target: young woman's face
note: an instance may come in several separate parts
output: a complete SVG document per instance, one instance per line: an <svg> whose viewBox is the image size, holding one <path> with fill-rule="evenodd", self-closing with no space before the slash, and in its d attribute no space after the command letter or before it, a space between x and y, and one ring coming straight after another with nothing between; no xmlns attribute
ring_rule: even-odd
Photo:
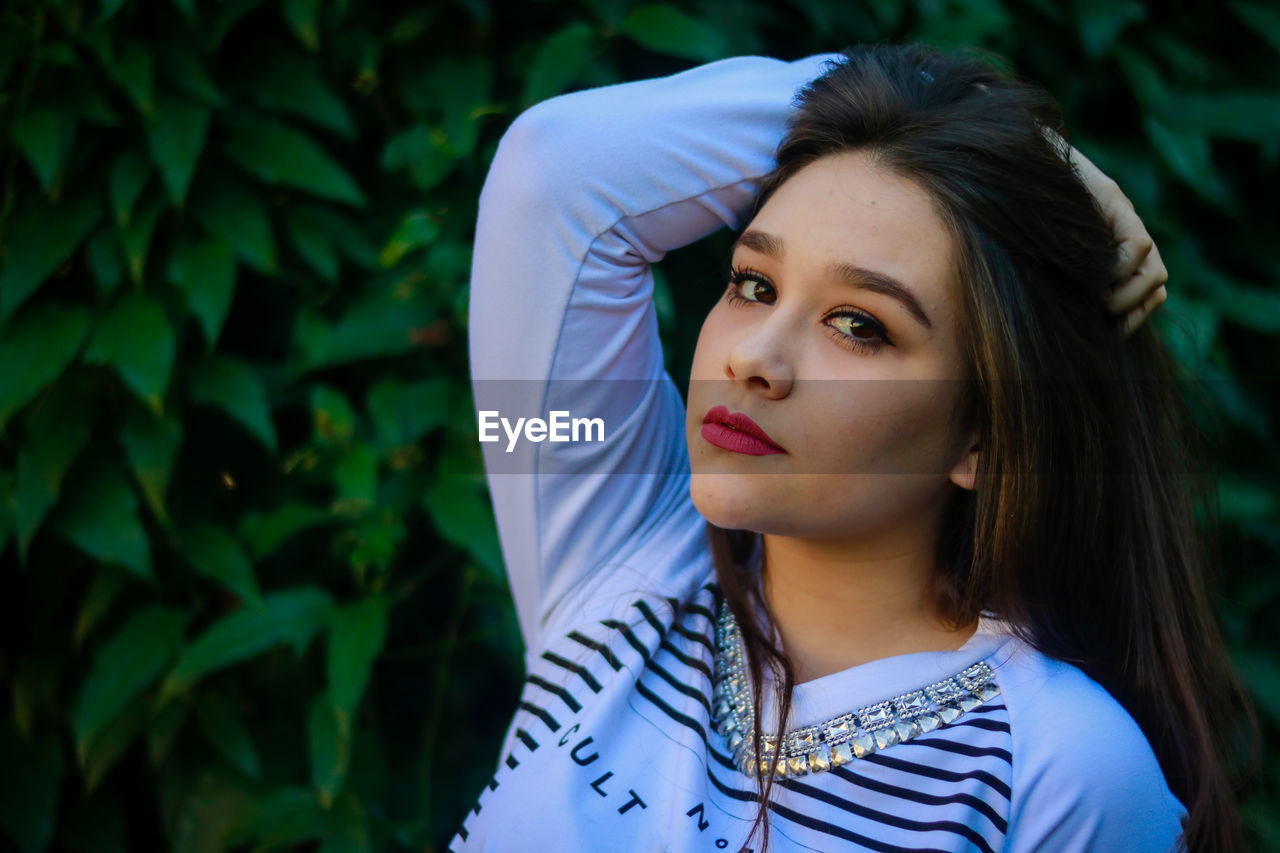
<svg viewBox="0 0 1280 853"><path fill-rule="evenodd" d="M957 321L960 290L951 258L951 240L923 188L878 166L863 152L842 152L811 163L779 187L734 245L734 281L703 323L692 365L686 426L692 471L691 497L702 515L717 525L779 535L829 539L867 539L865 534L911 526L940 509L954 484L972 488L973 436L961 433L955 416L965 377ZM708 412L718 406L749 416L782 451L758 455L724 448L741 440L728 428L703 426Z"/></svg>

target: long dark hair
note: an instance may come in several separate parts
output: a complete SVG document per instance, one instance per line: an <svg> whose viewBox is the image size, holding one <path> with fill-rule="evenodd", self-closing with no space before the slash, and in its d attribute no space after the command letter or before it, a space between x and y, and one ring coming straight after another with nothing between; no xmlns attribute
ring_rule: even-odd
<svg viewBox="0 0 1280 853"><path fill-rule="evenodd" d="M939 617L959 629L988 611L1013 624L1017 636L1047 655L1075 664L1111 693L1138 723L1153 748L1171 790L1189 810L1183 836L1190 850L1237 850L1242 842L1228 762L1236 719L1256 730L1252 709L1232 670L1211 605L1208 539L1213 516L1208 490L1188 471L1189 460L1204 458L1177 383L1177 369L1148 323L1126 340L1100 298L1111 282L1119 250L1111 228L1067 159L1059 107L1049 93L972 55L950 56L920 45L866 45L845 50L845 58L806 88L756 201L756 211L795 172L825 155L851 150L869 151L878 165L925 188L951 237L964 286L959 315L969 379L963 419L979 433L980 459L974 491L957 488L943 518L932 591ZM755 612L769 610L760 586L759 534L707 525L719 586L743 631L759 727L763 668L769 667L777 683L780 739L790 707L795 674ZM763 847L768 845L768 805L774 772L761 777L760 809L750 836L763 827Z"/></svg>

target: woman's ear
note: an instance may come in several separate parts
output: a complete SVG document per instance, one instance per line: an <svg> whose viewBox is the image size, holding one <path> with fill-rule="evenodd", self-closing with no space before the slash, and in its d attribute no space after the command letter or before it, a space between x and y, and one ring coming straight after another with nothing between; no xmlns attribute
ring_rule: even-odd
<svg viewBox="0 0 1280 853"><path fill-rule="evenodd" d="M972 491L975 487L980 450L977 433L973 432L966 443L967 448L958 459L951 472L949 479L954 483L964 489Z"/></svg>

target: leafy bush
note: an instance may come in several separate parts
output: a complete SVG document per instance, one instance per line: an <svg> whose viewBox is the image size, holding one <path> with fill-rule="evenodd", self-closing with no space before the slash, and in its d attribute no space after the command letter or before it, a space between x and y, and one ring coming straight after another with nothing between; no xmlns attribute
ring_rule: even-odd
<svg viewBox="0 0 1280 853"><path fill-rule="evenodd" d="M467 281L476 198L497 138L522 107L565 90L678 71L696 62L751 52L793 58L861 40L910 39L991 47L1060 97L1076 144L1120 182L1154 235L1171 272L1170 302L1154 320L1208 393L1205 423L1223 444L1222 617L1238 663L1261 703L1269 744L1280 736L1280 637L1269 610L1280 598L1280 498L1273 340L1280 329L1280 247L1270 195L1280 154L1280 12L1256 0L1162 14L1139 3L844 0L532 3L501 8L484 0L373 3L356 0L13 0L0 10L0 264L0 562L8 591L0 605L0 666L9 713L0 719L0 834L19 850L254 849L389 850L443 847L490 773L520 686L522 653L479 463L465 364ZM685 376L701 318L723 235L671 255L661 269L658 303L672 376ZM1280 848L1274 788L1280 763L1271 758L1245 808L1257 847Z"/></svg>

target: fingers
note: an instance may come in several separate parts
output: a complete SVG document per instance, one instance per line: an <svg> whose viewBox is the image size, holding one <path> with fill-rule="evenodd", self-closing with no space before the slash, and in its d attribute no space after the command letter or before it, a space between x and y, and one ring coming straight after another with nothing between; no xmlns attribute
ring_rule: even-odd
<svg viewBox="0 0 1280 853"><path fill-rule="evenodd" d="M1148 238L1146 243L1144 256L1127 278L1123 279L1113 288L1103 292L1103 300L1108 310L1114 313L1123 313L1140 307L1157 290L1163 288L1168 279L1168 272L1163 262L1158 249Z"/></svg>
<svg viewBox="0 0 1280 853"><path fill-rule="evenodd" d="M1087 183L1119 244L1119 259L1115 271L1115 281L1125 283L1137 272L1154 248L1154 242L1130 201L1117 184L1094 168L1093 174Z"/></svg>
<svg viewBox="0 0 1280 853"><path fill-rule="evenodd" d="M1115 271L1115 285L1103 293L1103 301L1108 311L1123 315L1121 322L1123 336L1128 337L1143 323L1150 314L1166 301L1168 273L1159 251L1131 202L1116 183L1079 151L1071 147L1070 157L1110 226L1118 243L1119 256Z"/></svg>
<svg viewBox="0 0 1280 853"><path fill-rule="evenodd" d="M1151 293L1138 308L1132 311L1123 318L1121 327L1122 337L1128 338L1146 319L1152 312L1167 300L1167 288L1162 284L1158 289Z"/></svg>
<svg viewBox="0 0 1280 853"><path fill-rule="evenodd" d="M1167 280L1167 274L1150 235L1131 202L1117 183L1105 174L1081 152L1072 147L1070 157L1086 186L1094 197L1119 244L1120 255L1115 271L1116 290L1124 290L1114 311L1128 310L1138 305L1145 295ZM1150 278L1145 288L1136 283L1143 280L1142 273ZM1152 252L1157 256L1149 262Z"/></svg>

